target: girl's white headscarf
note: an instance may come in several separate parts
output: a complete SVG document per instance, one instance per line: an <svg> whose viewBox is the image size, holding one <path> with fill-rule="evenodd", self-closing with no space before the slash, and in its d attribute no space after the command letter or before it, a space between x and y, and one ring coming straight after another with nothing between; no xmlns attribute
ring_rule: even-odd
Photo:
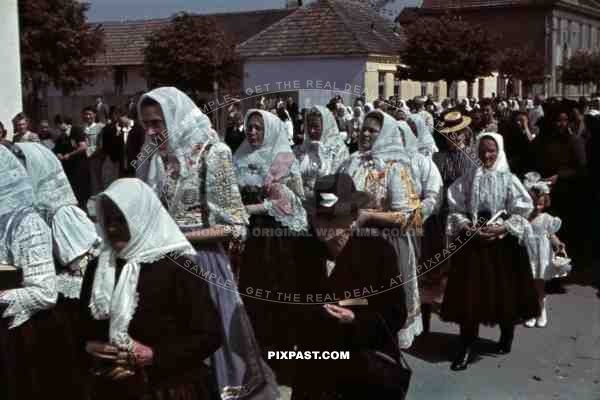
<svg viewBox="0 0 600 400"><path fill-rule="evenodd" d="M141 265L154 262L166 257L176 258L180 255L194 255L195 251L164 208L152 189L139 179L126 178L117 180L98 196L100 200L105 197L111 200L125 217L131 237L126 247L117 253L110 245L106 245L100 255L94 281L89 307L94 318L100 320L110 319L109 338L111 343L119 348L131 350L132 340L128 332L129 325L137 306L137 287ZM126 261L115 287L117 257ZM106 239L103 225L103 212L101 204L98 209L101 235Z"/></svg>
<svg viewBox="0 0 600 400"><path fill-rule="evenodd" d="M529 172L525 174L523 183L525 187L528 191L536 190L542 194L549 194L551 190L547 182L543 181L540 174L536 172Z"/></svg>
<svg viewBox="0 0 600 400"><path fill-rule="evenodd" d="M304 141L302 145L302 153L307 154L316 154L321 165L321 170L323 175L335 172L330 170L331 168L330 164L331 158L328 154L335 153L340 147L345 146L344 140L340 134L335 118L331 112L326 107L320 106L314 106L310 111L308 115L312 113L317 113L321 116L322 124L322 134L320 139L317 143L311 140L309 134L308 124L305 124ZM312 162L309 156L300 161L306 163Z"/></svg>
<svg viewBox="0 0 600 400"><path fill-rule="evenodd" d="M510 173L509 165L508 165L504 149L503 137L497 133L483 132L476 137L476 148L478 152L482 139L490 138L495 141L497 148L497 158L494 164L491 168L487 168L482 165L475 169L473 169L473 179L470 203L471 213L475 222L478 218L478 211L481 193L479 188L481 180L487 175L488 178L492 178L491 181L495 182L494 175L505 173ZM495 213L500 210L490 210ZM493 187L492 190L496 191Z"/></svg>
<svg viewBox="0 0 600 400"><path fill-rule="evenodd" d="M44 146L38 143L19 143L15 145L25 154L27 171L32 181L34 193L34 205L39 214L43 217L52 230L52 234L58 259L61 264L65 266L99 245L100 239L92 222L87 216L77 205L78 203L61 164L54 154Z"/></svg>

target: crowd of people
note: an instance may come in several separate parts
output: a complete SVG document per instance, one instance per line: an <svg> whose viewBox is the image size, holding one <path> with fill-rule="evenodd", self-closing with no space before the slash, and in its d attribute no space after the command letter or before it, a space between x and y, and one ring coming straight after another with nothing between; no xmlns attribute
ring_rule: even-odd
<svg viewBox="0 0 600 400"><path fill-rule="evenodd" d="M215 132L210 120L185 93L171 87L160 87L142 95L134 106L110 108L101 101L82 110L80 127L66 117L56 116L54 133L48 121L40 121L36 132L23 112L14 117L14 138L0 140L0 264L9 268L0 269L0 398L12 400L44 396L79 399L277 399L285 362L268 356L279 352L350 351L350 360L301 360L290 380L294 399L403 398L411 375L401 354L430 330L430 314L437 311L443 321L459 324L460 342L450 363L453 371L466 370L472 362L480 324L500 327L497 354L510 354L517 324L543 329L550 321L545 305L545 290L563 291L560 279L585 262L586 226L592 199L585 189L591 178L592 135L600 124L600 100L587 101L472 99L439 103L426 98L377 100L370 104L359 98L349 108L338 95L326 105L299 110L293 99L260 102L245 113L232 106L226 132ZM7 279L10 268L21 271L22 280Z"/></svg>

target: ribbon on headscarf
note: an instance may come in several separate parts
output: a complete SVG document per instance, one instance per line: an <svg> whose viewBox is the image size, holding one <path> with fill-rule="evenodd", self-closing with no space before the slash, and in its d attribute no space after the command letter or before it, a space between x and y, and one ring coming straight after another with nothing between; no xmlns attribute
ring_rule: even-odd
<svg viewBox="0 0 600 400"><path fill-rule="evenodd" d="M525 176L523 183L525 187L528 191L536 190L541 194L549 194L551 190L547 182L541 180L541 175L536 172L527 172Z"/></svg>

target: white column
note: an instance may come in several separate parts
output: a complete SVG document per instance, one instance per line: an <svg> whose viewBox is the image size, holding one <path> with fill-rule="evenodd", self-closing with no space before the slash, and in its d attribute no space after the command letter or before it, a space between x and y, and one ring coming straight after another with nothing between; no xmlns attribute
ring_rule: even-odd
<svg viewBox="0 0 600 400"><path fill-rule="evenodd" d="M0 0L0 15L4 16L3 21L0 25L0 46L3 56L2 62L0 62L0 75L2 78L2 84L0 84L0 121L4 124L5 128L8 132L8 139L12 138L13 129L11 120L17 113L22 111L21 67L20 64L20 47L17 0Z"/></svg>

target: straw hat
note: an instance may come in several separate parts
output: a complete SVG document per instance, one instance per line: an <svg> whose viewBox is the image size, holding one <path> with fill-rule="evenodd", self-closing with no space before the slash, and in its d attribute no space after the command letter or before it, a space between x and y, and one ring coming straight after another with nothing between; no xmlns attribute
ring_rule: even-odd
<svg viewBox="0 0 600 400"><path fill-rule="evenodd" d="M463 116L459 111L453 111L445 115L443 125L439 132L445 134L459 131L469 126L472 120L469 116Z"/></svg>

